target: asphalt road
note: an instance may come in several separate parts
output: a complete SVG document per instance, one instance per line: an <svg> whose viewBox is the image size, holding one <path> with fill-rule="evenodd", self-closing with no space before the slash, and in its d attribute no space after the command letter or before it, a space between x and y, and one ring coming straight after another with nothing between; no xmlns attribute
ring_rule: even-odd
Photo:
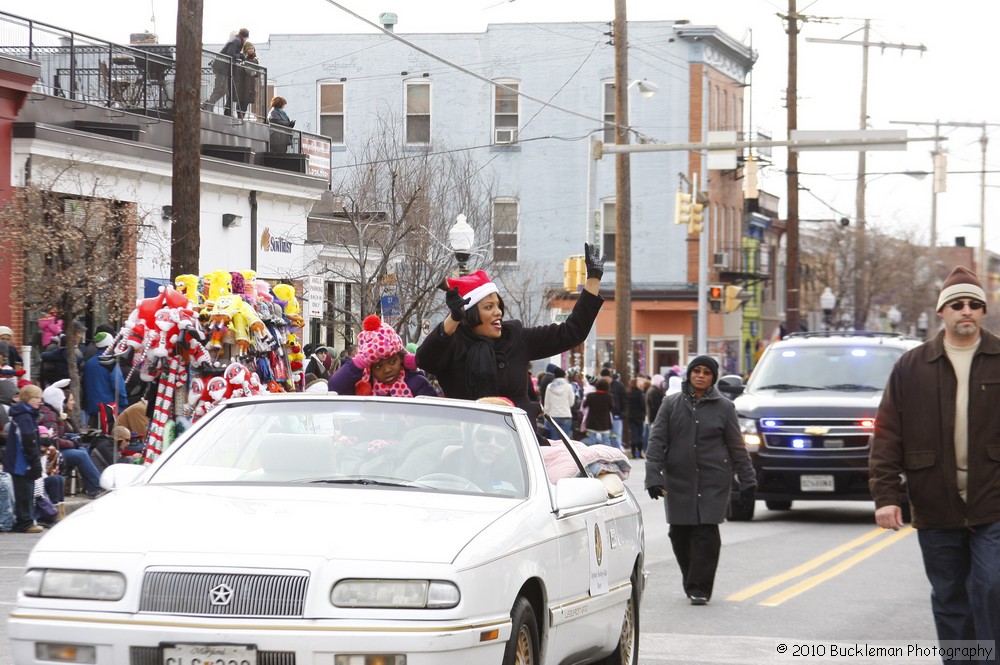
<svg viewBox="0 0 1000 665"><path fill-rule="evenodd" d="M791 511L768 511L760 501L753 522L727 523L722 526L723 549L713 600L705 607L691 606L680 588L680 577L668 540L662 502L654 502L642 491L643 467L637 463L627 483L640 498L645 520L648 584L641 610L640 664L711 665L734 663L855 663L875 665L941 662L936 658L911 656L904 658L831 656L833 646L845 649L853 645L904 647L910 644L935 645L929 597L915 531L883 532L873 525L871 503L820 502L796 504ZM5 618L0 629L0 665L11 665L6 630L6 617L11 609L28 551L39 535L0 533L0 610ZM796 649L807 656L792 657Z"/></svg>

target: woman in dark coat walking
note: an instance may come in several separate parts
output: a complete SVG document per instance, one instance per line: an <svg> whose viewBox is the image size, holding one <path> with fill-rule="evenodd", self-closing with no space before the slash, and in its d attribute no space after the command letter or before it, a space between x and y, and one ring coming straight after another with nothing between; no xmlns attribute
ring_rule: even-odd
<svg viewBox="0 0 1000 665"><path fill-rule="evenodd" d="M447 280L446 302L451 314L426 337L416 352L417 365L435 376L447 397L472 400L490 396L506 397L525 410L533 420L540 414L540 404L529 399L529 361L560 354L584 342L604 301L598 294L605 260L588 243L585 247L587 272L586 283L571 313L563 323L526 328L520 321L504 321L505 307L497 288L484 271L480 270L466 276Z"/></svg>
<svg viewBox="0 0 1000 665"><path fill-rule="evenodd" d="M664 497L671 544L682 573L684 590L694 605L705 605L711 598L721 545L718 525L727 517L733 474L738 477L741 500L752 500L756 483L753 467L743 442L733 402L720 394L715 387L719 374L718 362L707 356L698 356L688 365L686 378L681 391L664 399L652 427L646 458L646 487L652 499Z"/></svg>

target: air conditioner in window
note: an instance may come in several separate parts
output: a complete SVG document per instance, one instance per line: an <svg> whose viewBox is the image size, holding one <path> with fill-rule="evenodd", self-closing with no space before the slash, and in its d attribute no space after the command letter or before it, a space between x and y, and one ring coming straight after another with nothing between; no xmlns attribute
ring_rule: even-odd
<svg viewBox="0 0 1000 665"><path fill-rule="evenodd" d="M516 142L517 133L516 129L501 129L497 128L495 131L495 144L511 144Z"/></svg>
<svg viewBox="0 0 1000 665"><path fill-rule="evenodd" d="M730 264L729 259L729 254L724 252L715 252L713 262L715 268L729 268Z"/></svg>

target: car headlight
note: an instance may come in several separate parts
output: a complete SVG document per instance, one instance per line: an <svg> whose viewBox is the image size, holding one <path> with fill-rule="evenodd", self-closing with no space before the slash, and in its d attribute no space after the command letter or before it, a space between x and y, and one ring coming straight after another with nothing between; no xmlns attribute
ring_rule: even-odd
<svg viewBox="0 0 1000 665"><path fill-rule="evenodd" d="M25 596L40 597L108 601L119 601L124 595L126 587L125 577L120 573L108 571L71 570L65 569L29 569L22 580L21 589Z"/></svg>
<svg viewBox="0 0 1000 665"><path fill-rule="evenodd" d="M346 579L336 583L331 592L331 601L336 607L361 608L442 609L456 607L461 597L456 585L448 581L430 580Z"/></svg>
<svg viewBox="0 0 1000 665"><path fill-rule="evenodd" d="M751 418L744 418L740 417L739 422L740 430L745 444L749 452L756 452L762 442L762 438L758 430L756 420Z"/></svg>

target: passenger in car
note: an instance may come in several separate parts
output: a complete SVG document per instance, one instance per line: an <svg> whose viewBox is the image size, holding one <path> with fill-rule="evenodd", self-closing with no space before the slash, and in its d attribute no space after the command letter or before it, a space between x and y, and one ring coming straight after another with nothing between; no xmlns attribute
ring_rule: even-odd
<svg viewBox="0 0 1000 665"><path fill-rule="evenodd" d="M329 378L328 387L330 391L342 395L370 395L404 397L413 397L417 395L436 396L436 392L425 377L416 371L416 366L406 352L402 340L393 328L385 323L375 314L364 318L362 329L358 336L357 352L349 362L345 361L334 375Z"/></svg>
<svg viewBox="0 0 1000 665"><path fill-rule="evenodd" d="M541 412L540 404L529 399L529 361L558 355L584 342L604 301L598 294L605 261L598 251L587 243L585 247L587 278L584 289L568 318L563 323L532 327L525 327L520 321L503 319L506 309L497 287L482 269L463 277L447 279L446 303L451 314L426 336L415 354L418 366L436 377L447 398L472 399L489 396L502 396L508 398L535 420Z"/></svg>

